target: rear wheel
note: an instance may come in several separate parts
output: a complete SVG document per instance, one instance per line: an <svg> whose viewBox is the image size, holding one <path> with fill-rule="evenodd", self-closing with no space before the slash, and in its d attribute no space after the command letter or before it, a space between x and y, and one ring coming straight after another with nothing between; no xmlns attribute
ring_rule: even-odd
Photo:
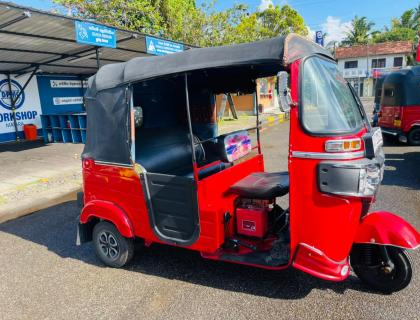
<svg viewBox="0 0 420 320"><path fill-rule="evenodd" d="M403 249L395 247L375 245L359 245L352 249L350 258L352 267L359 279L373 289L388 294L401 290L408 286L411 280L413 271L411 262L407 252Z"/></svg>
<svg viewBox="0 0 420 320"><path fill-rule="evenodd" d="M420 146L420 128L413 128L409 133L407 138L410 145L416 146Z"/></svg>
<svg viewBox="0 0 420 320"><path fill-rule="evenodd" d="M95 225L93 232L93 240L96 254L98 257L105 265L116 268L122 267L132 259L134 251L134 243L133 239L123 237L112 223L101 221Z"/></svg>

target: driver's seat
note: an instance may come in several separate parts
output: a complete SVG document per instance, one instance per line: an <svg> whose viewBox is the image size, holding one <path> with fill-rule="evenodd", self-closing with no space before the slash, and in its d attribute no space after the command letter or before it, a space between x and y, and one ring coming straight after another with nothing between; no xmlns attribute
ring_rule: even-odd
<svg viewBox="0 0 420 320"><path fill-rule="evenodd" d="M261 172L253 173L242 179L230 187L229 192L236 194L243 198L252 199L256 199L269 200L286 195L289 191L289 177L288 172L279 172L273 173Z"/></svg>

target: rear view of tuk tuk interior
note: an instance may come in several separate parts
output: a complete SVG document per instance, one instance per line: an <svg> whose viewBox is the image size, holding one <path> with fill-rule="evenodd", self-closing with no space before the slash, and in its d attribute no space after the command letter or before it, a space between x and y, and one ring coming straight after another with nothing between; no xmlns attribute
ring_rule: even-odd
<svg viewBox="0 0 420 320"><path fill-rule="evenodd" d="M348 278L351 266L359 278L376 290L389 293L408 286L412 276L411 264L405 249L414 249L420 245L420 235L404 220L388 212L368 212L382 179L384 160L381 131L377 128L371 128L360 102L354 92L337 71L336 63L328 51L294 34L248 44L191 50L163 57L137 58L125 63L104 66L90 79L86 99L88 130L87 142L82 156L84 188L77 240L78 244L93 240L97 256L108 266L121 267L130 261L136 248L158 243L181 247L199 252L205 258L275 270L291 266L325 280L340 281ZM255 127L220 135L217 131L215 95L230 93L254 94L257 107L256 79L276 75L280 110L290 113L290 137L277 137L289 140L288 172L266 172L261 147L258 107ZM278 206L280 197L288 197L289 206Z"/></svg>

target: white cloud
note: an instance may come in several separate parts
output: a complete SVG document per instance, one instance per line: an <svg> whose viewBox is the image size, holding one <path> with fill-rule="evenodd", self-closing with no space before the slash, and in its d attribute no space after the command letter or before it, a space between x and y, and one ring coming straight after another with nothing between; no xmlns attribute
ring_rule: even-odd
<svg viewBox="0 0 420 320"><path fill-rule="evenodd" d="M263 11L269 8L270 5L273 5L274 7L274 4L272 0L261 0L260 5L259 3L258 9L259 11Z"/></svg>
<svg viewBox="0 0 420 320"><path fill-rule="evenodd" d="M321 29L324 33L328 34L327 35L324 42L325 44L326 45L332 41L341 41L346 37L346 33L351 27L351 21L344 21L344 22L339 18L334 17L332 16L328 16L325 22L321 24ZM314 39L314 36L311 38Z"/></svg>

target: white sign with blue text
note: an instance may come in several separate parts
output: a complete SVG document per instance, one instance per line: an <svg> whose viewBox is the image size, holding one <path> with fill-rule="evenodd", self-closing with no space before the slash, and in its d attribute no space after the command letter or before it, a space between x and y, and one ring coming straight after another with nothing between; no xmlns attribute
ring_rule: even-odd
<svg viewBox="0 0 420 320"><path fill-rule="evenodd" d="M166 55L173 53L184 51L184 45L182 44L173 42L148 36L146 36L146 50L148 54L159 55L161 56Z"/></svg>
<svg viewBox="0 0 420 320"><path fill-rule="evenodd" d="M3 142L15 140L15 127L14 120L15 118L18 127L19 135L23 138L23 124L35 124L40 130L41 126L41 121L40 117L41 111L41 107L38 90L37 82L35 78L31 80L21 95L19 94L30 75L26 75L16 78L11 76L11 92L9 89L9 83L6 76L0 74L0 142ZM15 99L19 97L15 103L15 111L13 114L11 99Z"/></svg>
<svg viewBox="0 0 420 320"><path fill-rule="evenodd" d="M116 48L116 30L112 28L102 25L86 22L79 21L75 21L75 28L76 40L78 43L82 43L97 46Z"/></svg>

